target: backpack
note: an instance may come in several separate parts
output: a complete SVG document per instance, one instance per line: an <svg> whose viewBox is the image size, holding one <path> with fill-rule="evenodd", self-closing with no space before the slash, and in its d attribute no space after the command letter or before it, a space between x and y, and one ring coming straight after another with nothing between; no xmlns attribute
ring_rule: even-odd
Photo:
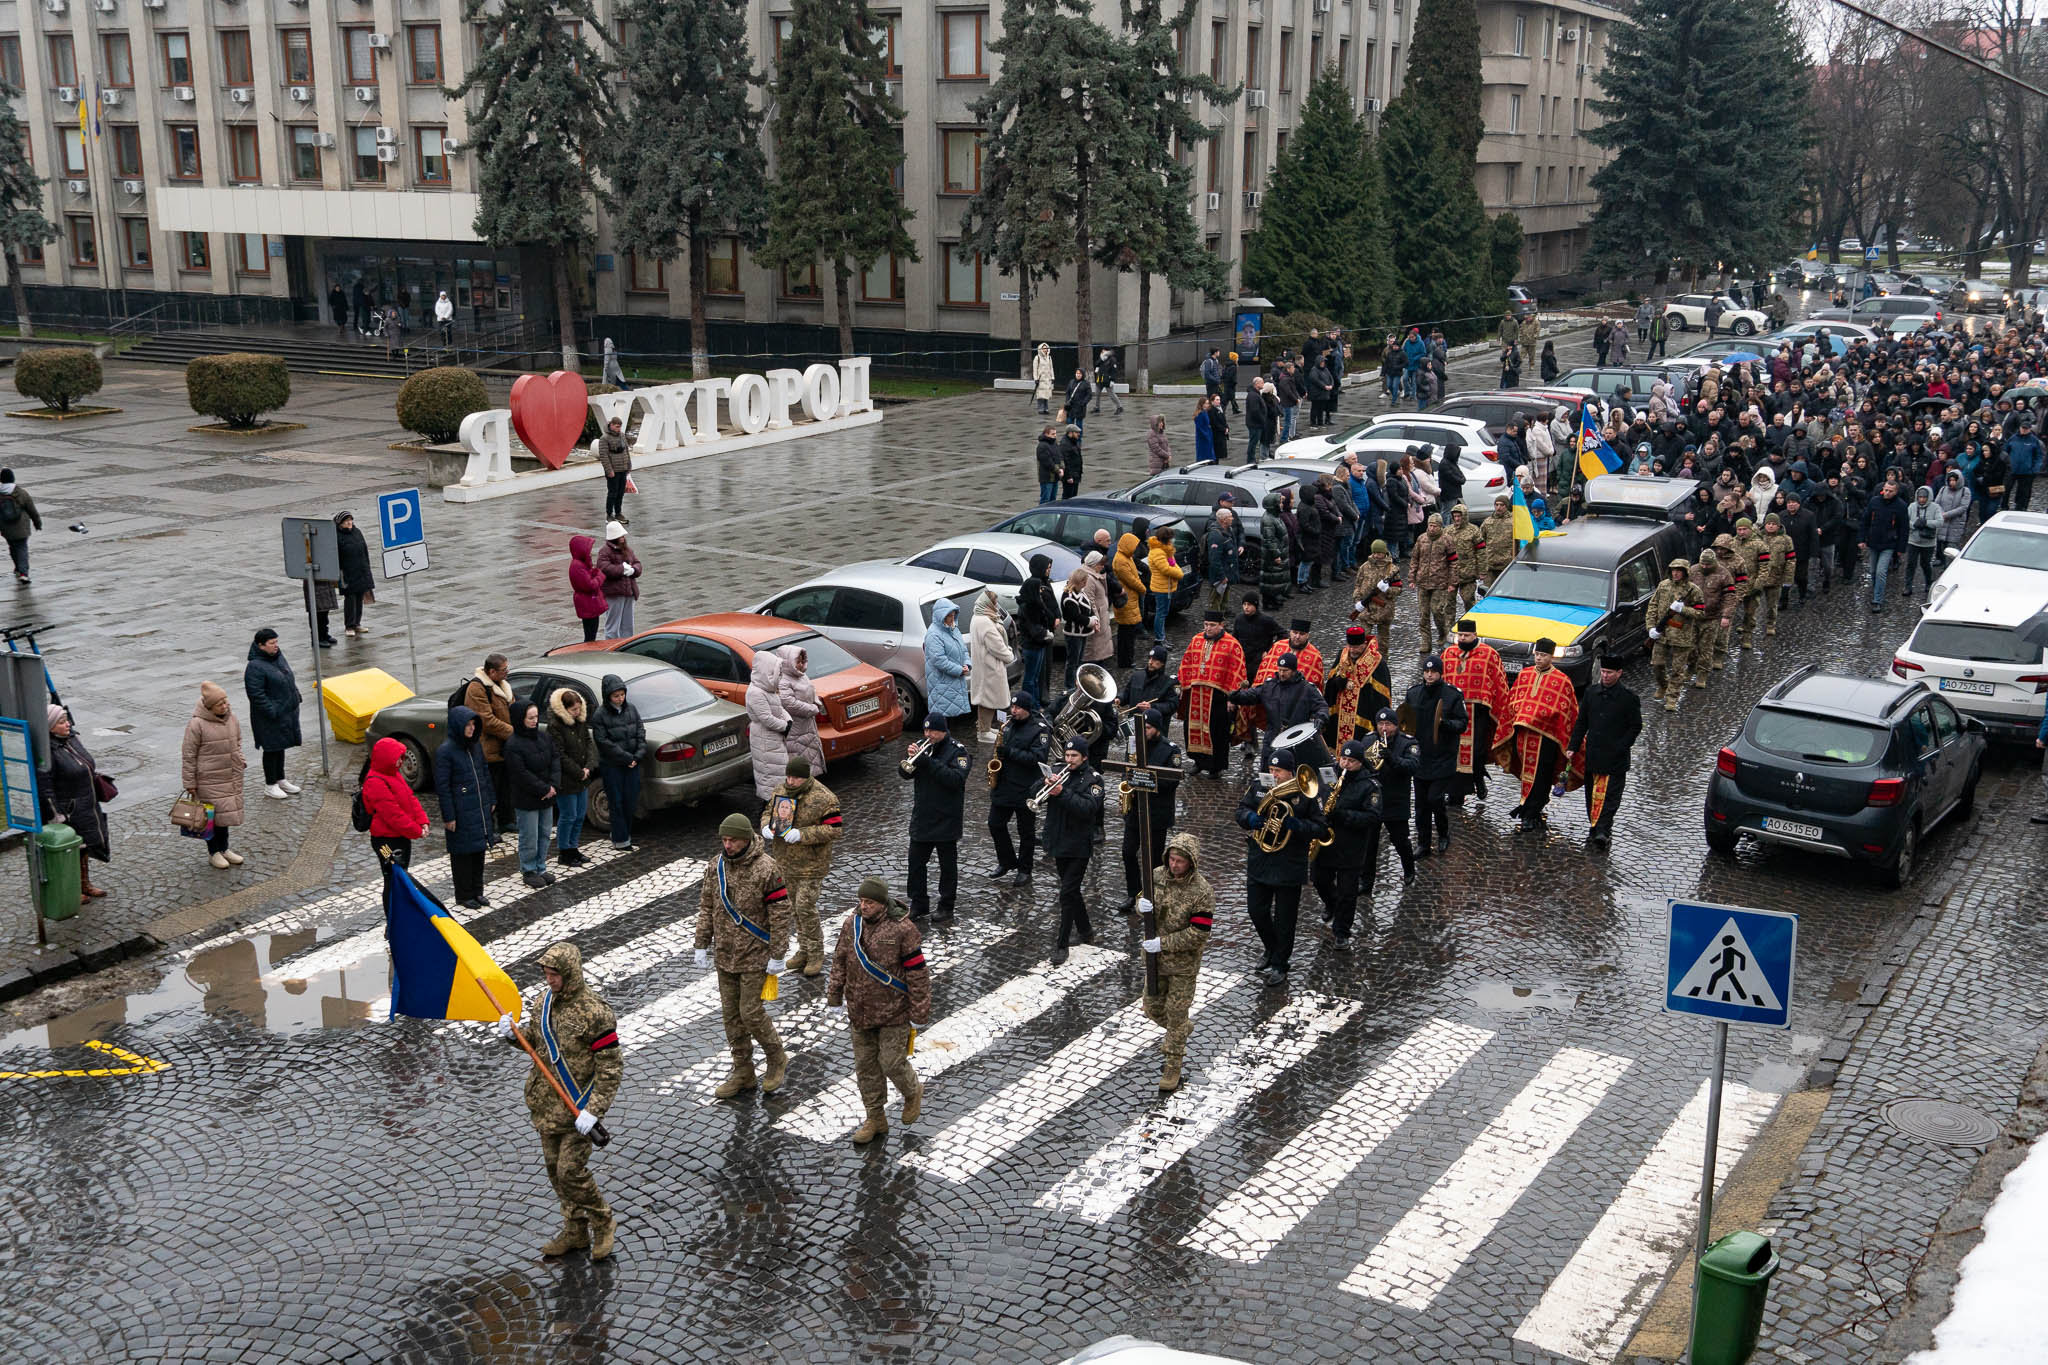
<svg viewBox="0 0 2048 1365"><path fill-rule="evenodd" d="M373 821L372 815L365 803L359 787L352 797L351 812L351 825L356 832L366 833L371 829Z"/></svg>
<svg viewBox="0 0 2048 1365"><path fill-rule="evenodd" d="M468 686L477 679L472 676L464 679L450 695L447 701L448 709L467 704L465 700Z"/></svg>
<svg viewBox="0 0 2048 1365"><path fill-rule="evenodd" d="M21 515L21 510L15 497L10 494L0 498L0 524L10 524L20 519Z"/></svg>

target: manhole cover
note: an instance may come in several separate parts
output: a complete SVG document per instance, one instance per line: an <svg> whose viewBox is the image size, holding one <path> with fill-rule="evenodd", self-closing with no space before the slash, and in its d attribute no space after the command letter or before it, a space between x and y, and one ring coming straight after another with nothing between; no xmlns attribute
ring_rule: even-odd
<svg viewBox="0 0 2048 1365"><path fill-rule="evenodd" d="M1969 1107L1951 1102L1924 1098L1912 1098L1890 1102L1882 1107L1880 1115L1900 1132L1946 1146L1986 1146L2000 1134L2000 1126L1983 1114Z"/></svg>

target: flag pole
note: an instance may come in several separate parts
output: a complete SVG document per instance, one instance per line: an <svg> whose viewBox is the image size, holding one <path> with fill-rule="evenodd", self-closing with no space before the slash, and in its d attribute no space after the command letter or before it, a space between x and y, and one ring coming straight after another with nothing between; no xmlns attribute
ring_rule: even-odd
<svg viewBox="0 0 2048 1365"><path fill-rule="evenodd" d="M550 1068L546 1066L528 1039L515 1023L512 1028L512 1038L528 1055L537 1071L548 1081L564 1104L574 1114L580 1115L583 1111ZM495 997L487 983L473 975L473 979L494 1009L503 1017L509 1013ZM594 1145L601 1147L609 1143L611 1136L600 1119L589 1134Z"/></svg>

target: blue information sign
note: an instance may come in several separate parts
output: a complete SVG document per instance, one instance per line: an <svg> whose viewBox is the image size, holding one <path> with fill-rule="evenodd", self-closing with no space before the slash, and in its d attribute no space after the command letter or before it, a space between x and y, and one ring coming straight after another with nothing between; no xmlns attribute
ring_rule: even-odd
<svg viewBox="0 0 2048 1365"><path fill-rule="evenodd" d="M379 495L382 546L388 548L419 543L424 540L420 493L416 488Z"/></svg>
<svg viewBox="0 0 2048 1365"><path fill-rule="evenodd" d="M19 718L0 717L0 809L4 809L5 823L9 829L33 832L41 827L35 758L27 723Z"/></svg>
<svg viewBox="0 0 2048 1365"><path fill-rule="evenodd" d="M1794 980L1798 915L1778 912L1672 900L1668 904L1667 977L1666 1011L1693 1015L1718 1021L1787 1028Z"/></svg>

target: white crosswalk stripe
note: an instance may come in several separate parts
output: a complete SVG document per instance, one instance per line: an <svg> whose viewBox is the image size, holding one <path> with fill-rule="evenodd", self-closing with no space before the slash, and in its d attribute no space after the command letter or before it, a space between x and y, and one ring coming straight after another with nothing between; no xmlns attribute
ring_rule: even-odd
<svg viewBox="0 0 2048 1365"><path fill-rule="evenodd" d="M928 1031L921 1031L914 1062L921 1081L927 1082L978 1056L999 1039L1046 1012L1080 986L1110 970L1121 956L1096 946L1074 946L1067 962L1056 968L1036 969L1004 983L966 1008L936 1022ZM835 1141L854 1131L864 1113L856 1080L849 1076L780 1118L777 1127L817 1142Z"/></svg>
<svg viewBox="0 0 2048 1365"><path fill-rule="evenodd" d="M1132 1124L1035 1201L1040 1208L1070 1211L1097 1223L1108 1219L1178 1160L1213 1133L1250 1100L1357 1014L1363 1005L1312 994L1296 995L1277 1013L1210 1066L1198 1081L1187 1084L1152 1114Z"/></svg>
<svg viewBox="0 0 2048 1365"><path fill-rule="evenodd" d="M694 979L633 1010L618 1018L617 1029L623 1045L639 1046L649 1044L721 1011L718 980L715 969L707 968L698 974L693 966ZM694 951L695 904L693 900L688 918L647 937L659 939L664 948L672 947L674 952ZM835 947L840 920L834 919L822 924L823 952L829 957ZM630 960L627 955L641 939L616 949L618 966Z"/></svg>
<svg viewBox="0 0 2048 1365"><path fill-rule="evenodd" d="M1468 1258L1483 1243L1631 1063L1627 1058L1569 1047L1553 1057L1339 1286L1349 1292L1418 1311L1429 1307Z"/></svg>
<svg viewBox="0 0 2048 1365"><path fill-rule="evenodd" d="M848 1026L843 1015L826 1007L821 993L817 998L797 1004L772 1016L786 1049L793 1055L846 1037ZM1008 925L973 922L961 925L941 939L926 940L923 945L928 974L935 980L1009 934ZM722 1051L663 1079L651 1088L656 1095L692 1094L702 1105L715 1102L713 1091L727 1068L728 1056Z"/></svg>
<svg viewBox="0 0 2048 1365"><path fill-rule="evenodd" d="M1162 1035L1159 1027L1144 1017L1141 1006L1134 1002L1070 1043L950 1126L903 1163L956 1183L972 1180L1053 1118L1084 1099L1088 1093L1148 1047L1156 1047ZM1190 1013L1194 1017L1244 976L1206 967L1199 974Z"/></svg>
<svg viewBox="0 0 2048 1365"><path fill-rule="evenodd" d="M1184 1246L1243 1263L1258 1262L1272 1250L1493 1037L1490 1031L1433 1019L1398 1045L1392 1053L1315 1121L1295 1135L1251 1180L1227 1197L1181 1241Z"/></svg>
<svg viewBox="0 0 2048 1365"><path fill-rule="evenodd" d="M1704 1081L1527 1317L1514 1333L1515 1339L1548 1352L1596 1365L1615 1361L1676 1258L1687 1249L1697 1221L1699 1178L1704 1157L1708 1087ZM1726 1087L1717 1149L1716 1185L1721 1184L1775 1107L1777 1097L1737 1084Z"/></svg>

